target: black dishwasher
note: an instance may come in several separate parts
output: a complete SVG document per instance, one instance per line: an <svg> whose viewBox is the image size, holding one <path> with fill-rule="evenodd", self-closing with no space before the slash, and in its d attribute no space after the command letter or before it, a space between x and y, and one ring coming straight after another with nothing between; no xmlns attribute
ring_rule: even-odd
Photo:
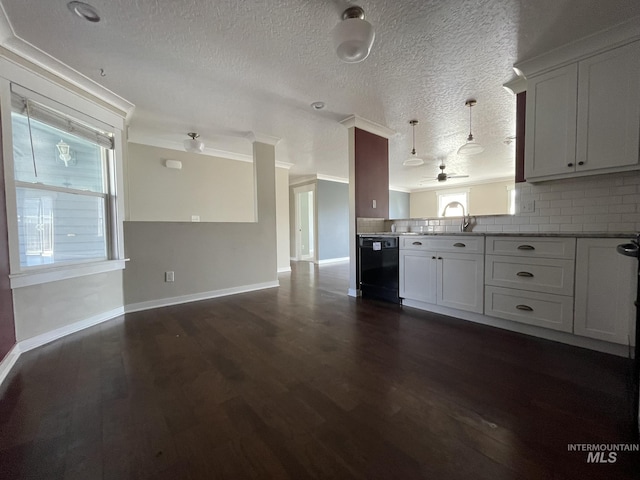
<svg viewBox="0 0 640 480"><path fill-rule="evenodd" d="M399 292L399 237L359 236L359 243L360 289L363 297L375 298L395 303L400 303Z"/></svg>

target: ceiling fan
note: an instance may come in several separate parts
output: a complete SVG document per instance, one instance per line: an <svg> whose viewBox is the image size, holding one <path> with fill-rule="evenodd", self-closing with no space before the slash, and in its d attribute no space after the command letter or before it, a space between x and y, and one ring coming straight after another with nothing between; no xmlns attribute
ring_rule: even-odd
<svg viewBox="0 0 640 480"><path fill-rule="evenodd" d="M445 171L446 165L443 163L437 167L440 169L440 172L437 176L433 181L443 182L449 179L458 178L467 178L470 176L468 175L459 175L455 173L446 173Z"/></svg>

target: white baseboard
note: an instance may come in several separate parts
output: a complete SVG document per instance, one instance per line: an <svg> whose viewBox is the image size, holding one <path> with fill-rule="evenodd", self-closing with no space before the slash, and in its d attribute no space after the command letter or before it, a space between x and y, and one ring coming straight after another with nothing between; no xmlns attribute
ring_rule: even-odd
<svg viewBox="0 0 640 480"><path fill-rule="evenodd" d="M20 346L16 343L12 348L0 362L0 385L2 384L21 354Z"/></svg>
<svg viewBox="0 0 640 480"><path fill-rule="evenodd" d="M339 258L334 258L330 259L318 260L316 263L319 265L323 265L337 263L341 263L349 261L350 257L341 257Z"/></svg>
<svg viewBox="0 0 640 480"><path fill-rule="evenodd" d="M351 287L348 291L348 296L355 297L360 297L361 295L361 290L357 289L351 289Z"/></svg>
<svg viewBox="0 0 640 480"><path fill-rule="evenodd" d="M125 305L125 313L130 313L168 306L181 304L236 294L254 291L263 289L279 287L279 281L272 281L235 287L224 289L174 297L170 297L127 305Z"/></svg>
<svg viewBox="0 0 640 480"><path fill-rule="evenodd" d="M278 268L277 273L283 273L290 272L292 271L291 266L287 266L289 267L284 267Z"/></svg>
<svg viewBox="0 0 640 480"><path fill-rule="evenodd" d="M44 333L40 335L23 340L18 343L21 353L23 353L51 342L60 338L115 318L125 313L123 306L106 312L104 312L84 320Z"/></svg>

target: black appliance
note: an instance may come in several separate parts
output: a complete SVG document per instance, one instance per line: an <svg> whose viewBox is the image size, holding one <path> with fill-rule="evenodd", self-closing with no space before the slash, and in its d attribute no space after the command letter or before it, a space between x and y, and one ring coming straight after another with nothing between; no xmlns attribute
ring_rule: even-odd
<svg viewBox="0 0 640 480"><path fill-rule="evenodd" d="M638 258L638 282L635 302L636 310L635 333L635 350L632 374L632 391L633 399L632 414L635 424L636 437L640 435L640 360L638 357L640 345L640 277L640 233L636 239L628 243L617 245L617 252L623 255Z"/></svg>
<svg viewBox="0 0 640 480"><path fill-rule="evenodd" d="M399 291L399 238L390 236L359 236L359 243L360 289L363 297L371 297L400 304Z"/></svg>

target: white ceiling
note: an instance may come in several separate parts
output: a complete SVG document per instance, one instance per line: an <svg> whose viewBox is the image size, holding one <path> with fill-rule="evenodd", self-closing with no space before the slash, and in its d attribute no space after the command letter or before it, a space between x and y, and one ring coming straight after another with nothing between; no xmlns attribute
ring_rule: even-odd
<svg viewBox="0 0 640 480"><path fill-rule="evenodd" d="M512 176L514 161L514 142L506 146L505 139L515 134L515 97L501 87L514 77L512 64L640 15L640 2L634 0L364 0L356 2L341 0L90 0L103 19L95 24L76 17L66 8L66 0L1 0L14 34L136 105L131 122L130 139L180 143L189 131L198 131L209 148L249 155L251 148L244 136L251 131L282 138L277 148L278 160L292 163L291 176L315 174L347 178L346 129L338 122L353 113L396 131L390 139L390 183L408 189L422 188L422 176L438 174L436 158L445 158L448 172L468 174L470 178L447 181L451 185ZM362 5L377 34L370 57L360 64L341 64L333 51L330 33L347 4ZM473 112L473 135L487 149L481 155L465 158L454 154L468 134L468 110L463 103L470 97L479 101ZM402 167L411 149L411 119L416 119L416 153L431 158L424 167ZM314 111L309 105L319 99L327 104L323 111Z"/></svg>

